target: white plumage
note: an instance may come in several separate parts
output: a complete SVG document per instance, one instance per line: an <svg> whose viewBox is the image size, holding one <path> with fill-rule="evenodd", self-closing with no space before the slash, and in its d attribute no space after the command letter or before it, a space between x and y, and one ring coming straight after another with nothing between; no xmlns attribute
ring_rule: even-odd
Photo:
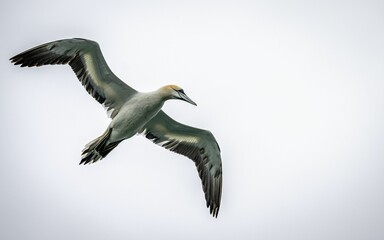
<svg viewBox="0 0 384 240"><path fill-rule="evenodd" d="M69 64L82 84L90 95L103 105L112 120L103 134L99 137L87 144L82 152L80 164L93 163L105 157L122 141L138 133L142 134L155 143L165 148L188 157L194 161L201 179L206 201L212 215L216 217L220 207L222 184L222 167L220 149L213 135L208 131L184 125L174 120L164 113L161 109L165 101L172 99L179 99L196 105L184 92L181 88L175 85L169 85L162 87L155 91L144 93L138 92L115 76L108 66L97 43L89 40L76 38L55 41L38 46L21 53L11 58L11 62L17 65L32 67L36 66L62 64Z"/></svg>

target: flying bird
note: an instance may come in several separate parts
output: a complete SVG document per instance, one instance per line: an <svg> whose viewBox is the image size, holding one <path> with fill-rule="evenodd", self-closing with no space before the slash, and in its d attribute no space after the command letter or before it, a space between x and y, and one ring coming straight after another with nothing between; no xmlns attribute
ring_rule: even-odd
<svg viewBox="0 0 384 240"><path fill-rule="evenodd" d="M174 120L161 110L165 101L172 99L182 100L191 104L196 105L185 93L182 88L175 85L167 85L151 92L138 92L119 79L109 68L104 58L97 42L85 39L75 38L55 41L40 45L25 51L11 58L11 62L22 67L30 67L48 65L69 64L79 80L89 94L104 106L111 120L110 124L102 135L87 144L82 152L80 164L87 164L96 162L104 158L121 142L137 134L143 135L154 143L172 151L186 156L194 161L201 179L207 207L213 216L217 217L220 207L222 187L222 165L219 145L210 131L200 129L185 125Z"/></svg>

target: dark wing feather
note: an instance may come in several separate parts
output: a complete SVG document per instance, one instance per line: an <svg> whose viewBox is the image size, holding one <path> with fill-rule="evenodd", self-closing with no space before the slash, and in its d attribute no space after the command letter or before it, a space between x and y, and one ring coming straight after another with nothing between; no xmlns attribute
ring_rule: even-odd
<svg viewBox="0 0 384 240"><path fill-rule="evenodd" d="M194 161L201 179L207 205L210 209L210 213L215 217L217 217L220 207L222 187L222 165L220 153L220 149L213 135L208 131L187 126L175 121L162 111L160 111L157 115L146 124L142 132L147 138L167 149L186 156Z"/></svg>
<svg viewBox="0 0 384 240"><path fill-rule="evenodd" d="M133 95L136 91L117 78L109 68L103 56L99 46L96 42L84 39L68 39L51 42L32 48L11 58L11 62L22 67L28 66L29 67L46 65L69 64L84 87L89 94L105 107L109 114L113 118L117 114L120 108L129 97Z"/></svg>

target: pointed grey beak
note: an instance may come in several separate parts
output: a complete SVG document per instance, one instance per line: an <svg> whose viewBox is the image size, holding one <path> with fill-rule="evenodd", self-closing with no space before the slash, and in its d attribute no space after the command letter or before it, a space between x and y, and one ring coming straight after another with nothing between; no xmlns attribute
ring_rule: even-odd
<svg viewBox="0 0 384 240"><path fill-rule="evenodd" d="M180 99L185 101L193 105L197 106L198 105L183 92L178 91L178 93L180 97Z"/></svg>

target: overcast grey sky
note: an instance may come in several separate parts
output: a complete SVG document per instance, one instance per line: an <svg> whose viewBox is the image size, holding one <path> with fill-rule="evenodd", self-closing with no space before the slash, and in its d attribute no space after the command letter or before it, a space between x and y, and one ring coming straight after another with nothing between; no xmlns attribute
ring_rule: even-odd
<svg viewBox="0 0 384 240"><path fill-rule="evenodd" d="M106 1L102 4L91 1L68 0L64 1L16 1L1 2L0 21L2 40L0 47L1 88L0 185L0 239L95 239L261 239L266 240L285 239L384 239L384 67L384 1L242 1ZM212 218L206 208L200 180L192 161L157 146L139 135L122 143L103 161L87 166L79 166L80 154L85 144L101 134L110 122L103 108L86 93L68 66L50 66L26 69L13 66L8 60L12 56L31 47L53 40L80 37L98 41L109 65L116 75L138 91L151 91L165 84L179 84L199 106L176 101L166 103L164 110L178 121L212 131L221 147L223 164L223 188L222 203L218 219Z"/></svg>

